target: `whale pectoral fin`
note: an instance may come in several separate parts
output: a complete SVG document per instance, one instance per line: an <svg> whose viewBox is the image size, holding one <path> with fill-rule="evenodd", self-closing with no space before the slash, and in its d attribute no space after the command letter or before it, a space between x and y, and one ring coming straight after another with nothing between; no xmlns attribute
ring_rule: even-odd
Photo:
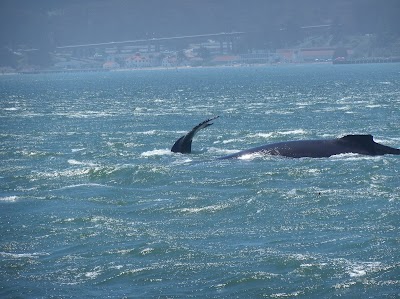
<svg viewBox="0 0 400 299"><path fill-rule="evenodd" d="M174 144L171 149L171 152L181 152L182 142L185 137L185 135L181 137L174 143Z"/></svg>
<svg viewBox="0 0 400 299"><path fill-rule="evenodd" d="M206 120L200 123L185 135L181 137L176 141L171 149L172 152L187 153L191 153L191 150L192 140L196 133L202 129L207 127L213 124L214 123L209 123L213 120L219 117L220 116L216 116L214 117Z"/></svg>
<svg viewBox="0 0 400 299"><path fill-rule="evenodd" d="M193 128L192 129L187 135L193 135L192 137L200 130L209 126L213 124L214 123L209 123L213 120L219 117L220 116L215 116L215 117L208 119L200 123Z"/></svg>

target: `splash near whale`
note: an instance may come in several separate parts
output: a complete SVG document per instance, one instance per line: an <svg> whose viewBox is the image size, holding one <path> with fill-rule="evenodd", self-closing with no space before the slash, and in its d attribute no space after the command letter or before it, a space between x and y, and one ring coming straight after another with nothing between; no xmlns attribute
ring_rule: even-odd
<svg viewBox="0 0 400 299"><path fill-rule="evenodd" d="M272 155L295 158L309 157L310 158L322 158L340 154L345 154L350 153L373 156L389 154L396 155L400 155L400 149L390 147L375 142L372 135L347 135L343 137L334 139L310 140L303 140L279 142L255 147L232 154L218 158L219 159L230 159L239 158L244 156L253 154ZM187 153L191 153L191 149L192 141L196 133L202 129L212 125L212 121L220 116L217 116L206 120L197 125L185 135L181 137L176 141L171 150L172 152Z"/></svg>

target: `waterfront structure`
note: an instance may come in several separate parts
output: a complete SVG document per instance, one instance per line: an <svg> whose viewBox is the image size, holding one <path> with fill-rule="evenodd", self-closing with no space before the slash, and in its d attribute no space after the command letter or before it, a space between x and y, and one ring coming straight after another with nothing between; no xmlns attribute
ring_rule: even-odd
<svg viewBox="0 0 400 299"><path fill-rule="evenodd" d="M125 66L128 68L142 68L158 66L156 57L152 54L151 55L147 55L140 53L136 53L135 55L131 55L126 58L125 61Z"/></svg>
<svg viewBox="0 0 400 299"><path fill-rule="evenodd" d="M164 67L168 68L171 67L177 67L178 65L178 60L176 56L174 55L171 55L167 56L162 59L161 66Z"/></svg>
<svg viewBox="0 0 400 299"><path fill-rule="evenodd" d="M120 68L120 66L117 62L113 61L106 61L103 65L103 69L115 69Z"/></svg>
<svg viewBox="0 0 400 299"><path fill-rule="evenodd" d="M324 62L331 61L337 48L333 47L316 47L314 48L310 48L288 49L276 49L276 53L279 58L281 62L288 63L316 62ZM351 49L345 49L350 56L354 51Z"/></svg>

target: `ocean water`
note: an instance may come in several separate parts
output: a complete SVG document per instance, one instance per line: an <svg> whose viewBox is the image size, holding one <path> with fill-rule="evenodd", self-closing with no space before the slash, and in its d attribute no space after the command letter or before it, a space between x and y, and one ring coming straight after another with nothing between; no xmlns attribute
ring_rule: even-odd
<svg viewBox="0 0 400 299"><path fill-rule="evenodd" d="M215 160L215 158L254 146L286 140L341 137L346 134L372 134L377 142L400 149L400 64L370 65L321 65L163 70L121 72L0 76L0 298L400 298L400 156L371 157L352 154L319 159L250 156L239 160ZM200 122L215 115L220 115L213 125L199 132L193 143L193 154L172 154L169 150L176 139Z"/></svg>

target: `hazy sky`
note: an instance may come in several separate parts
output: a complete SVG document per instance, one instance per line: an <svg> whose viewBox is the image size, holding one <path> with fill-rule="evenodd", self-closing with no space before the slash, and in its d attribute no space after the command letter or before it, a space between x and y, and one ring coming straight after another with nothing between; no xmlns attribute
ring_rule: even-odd
<svg viewBox="0 0 400 299"><path fill-rule="evenodd" d="M180 35L240 31L262 31L277 30L281 27L290 26L303 26L338 23L342 24L345 31L351 33L376 33L386 31L399 34L400 26L400 0L200 0L62 0L0 0L0 46L8 45L14 48L18 45L39 46L51 42L58 46L71 44L115 41L144 38L176 36Z"/></svg>

